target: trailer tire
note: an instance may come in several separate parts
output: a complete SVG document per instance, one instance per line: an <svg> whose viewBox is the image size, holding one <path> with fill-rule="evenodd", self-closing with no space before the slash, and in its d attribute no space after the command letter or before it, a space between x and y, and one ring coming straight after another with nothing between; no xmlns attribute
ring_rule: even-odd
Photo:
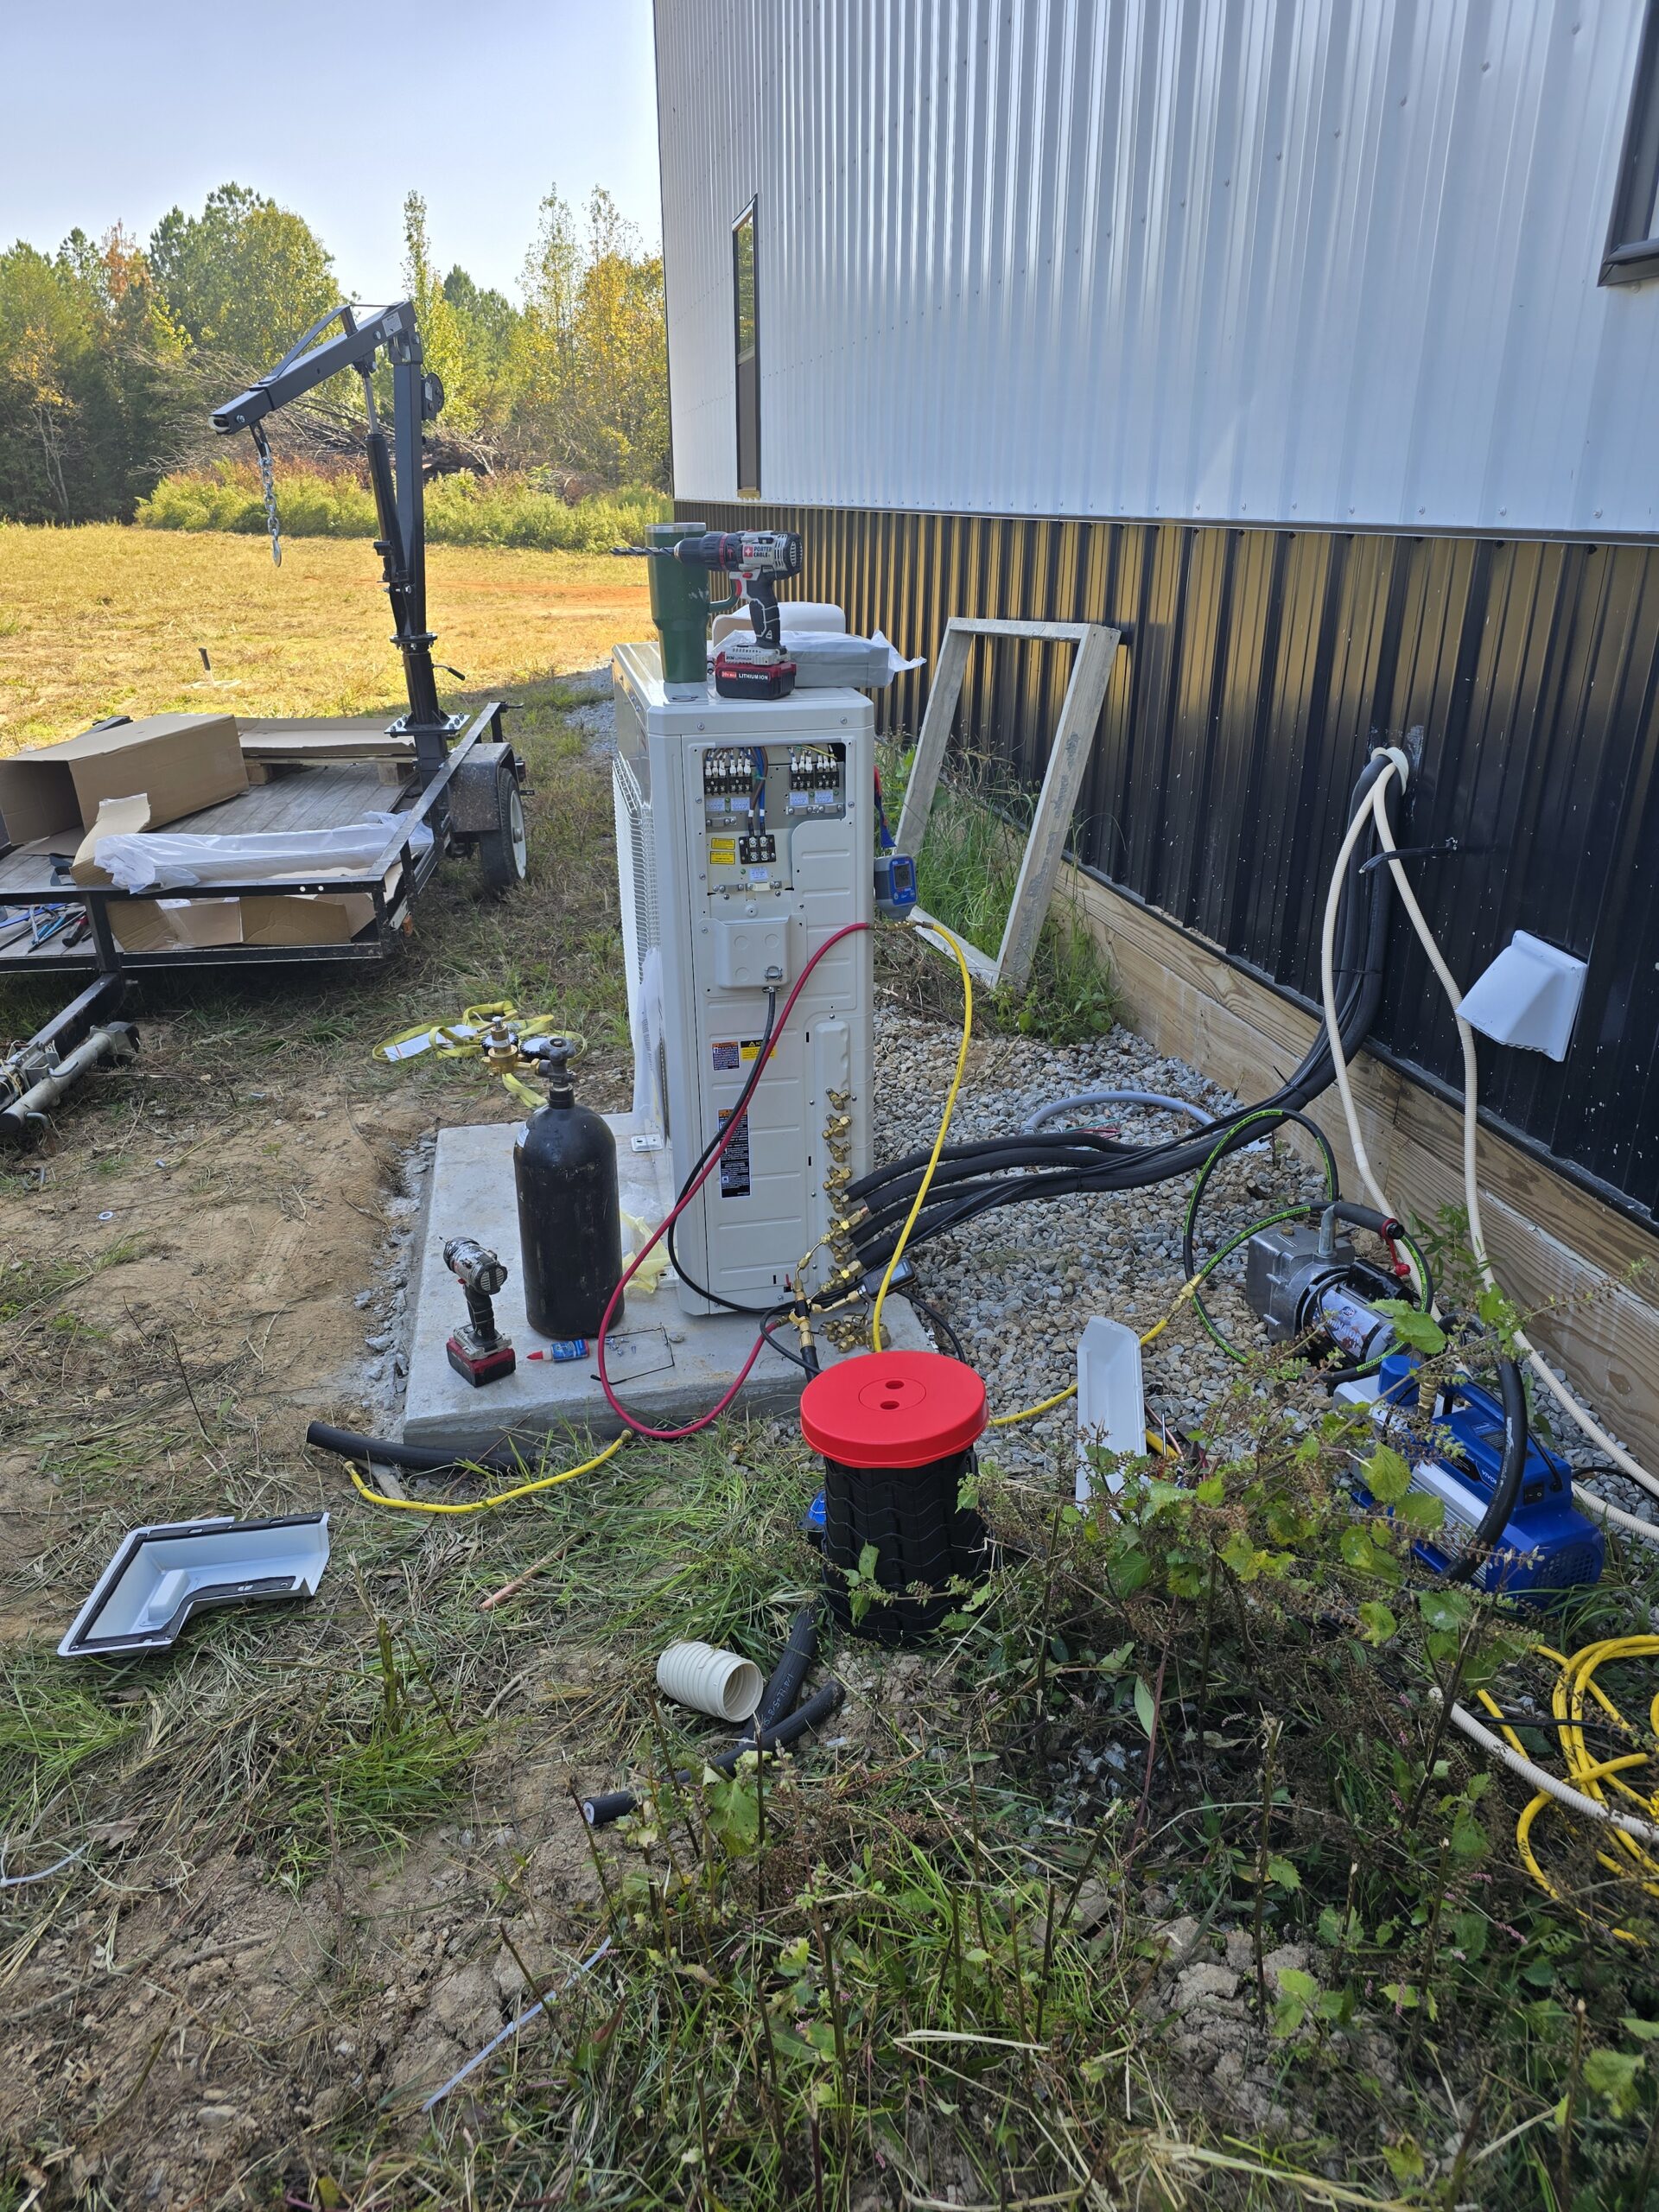
<svg viewBox="0 0 1659 2212"><path fill-rule="evenodd" d="M496 767L493 790L494 817L489 826L476 832L476 849L485 890L499 895L524 882L527 874L527 837L522 798L512 756L505 751Z"/></svg>

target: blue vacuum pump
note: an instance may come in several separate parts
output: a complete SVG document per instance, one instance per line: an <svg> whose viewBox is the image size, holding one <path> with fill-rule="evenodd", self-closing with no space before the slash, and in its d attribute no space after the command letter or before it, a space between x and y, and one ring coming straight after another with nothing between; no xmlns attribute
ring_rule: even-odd
<svg viewBox="0 0 1659 2212"><path fill-rule="evenodd" d="M1444 1530L1416 1540L1413 1552L1431 1570L1443 1574L1484 1519L1497 1494L1503 1460L1504 1417L1498 1398L1471 1380L1458 1376L1440 1384L1427 1438L1413 1432L1402 1410L1418 1403L1420 1360L1413 1352L1394 1352L1383 1358L1374 1381L1339 1384L1338 1398L1370 1406L1382 1437L1408 1463L1414 1492L1439 1498L1444 1509ZM1500 1535L1471 1578L1472 1586L1508 1599L1546 1602L1567 1589L1597 1583L1605 1558L1604 1534L1573 1504L1571 1467L1561 1458L1529 1437L1516 1501ZM1362 1469L1352 1480L1356 1501L1369 1509L1376 1503L1363 1484Z"/></svg>
<svg viewBox="0 0 1659 2212"><path fill-rule="evenodd" d="M1338 1400L1369 1410L1382 1437L1408 1462L1413 1491L1440 1499L1444 1529L1414 1541L1414 1552L1424 1566L1440 1575L1453 1570L1497 1501L1503 1468L1507 1423L1503 1402L1491 1392L1461 1375L1439 1382L1432 1417L1412 1423L1422 1386L1419 1355L1401 1347L1385 1305L1399 1288L1382 1269L1360 1261L1351 1238L1339 1233L1338 1213L1351 1218L1358 1210L1331 1207L1315 1225L1264 1225L1248 1241L1243 1290L1272 1343L1332 1354L1351 1363L1334 1389ZM1603 1533L1573 1503L1570 1466L1529 1435L1515 1499L1501 1532L1490 1532L1468 1580L1491 1594L1538 1603L1599 1580L1605 1554ZM1368 1510L1379 1505L1363 1481L1363 1460L1355 1460L1355 1501Z"/></svg>

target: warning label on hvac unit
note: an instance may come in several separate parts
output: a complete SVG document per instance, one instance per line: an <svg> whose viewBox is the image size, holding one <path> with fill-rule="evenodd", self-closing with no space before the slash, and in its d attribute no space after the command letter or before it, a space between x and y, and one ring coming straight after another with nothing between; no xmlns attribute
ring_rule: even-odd
<svg viewBox="0 0 1659 2212"><path fill-rule="evenodd" d="M746 1116L720 1160L721 1194L722 1198L745 1197L751 1194L750 1130ZM722 1129L730 1119L734 1109L721 1109L719 1118Z"/></svg>
<svg viewBox="0 0 1659 2212"><path fill-rule="evenodd" d="M713 1066L715 1071L730 1071L752 1064L759 1053L761 1040L715 1040L711 1047Z"/></svg>

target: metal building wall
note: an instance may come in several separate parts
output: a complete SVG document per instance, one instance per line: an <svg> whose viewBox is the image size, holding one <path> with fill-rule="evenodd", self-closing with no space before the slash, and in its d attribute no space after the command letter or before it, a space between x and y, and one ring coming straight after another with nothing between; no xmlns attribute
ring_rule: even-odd
<svg viewBox="0 0 1659 2212"><path fill-rule="evenodd" d="M933 655L950 612L1111 622L1125 629L1075 828L1077 857L1095 874L1221 946L1245 967L1308 1001L1317 1000L1319 934L1325 877L1343 831L1348 791L1372 743L1422 724L1427 747L1401 842L1459 841L1461 855L1413 863L1419 894L1459 976L1469 982L1521 926L1589 959L1587 994L1563 1065L1522 1051L1485 1053L1484 1103L1497 1123L1646 1222L1659 1213L1659 548L911 514L698 503L709 526L798 528L808 549L801 595L840 601L854 629L884 628L905 653ZM1033 785L1041 777L1069 667L1065 647L977 646L964 689L961 730ZM1407 1066L1460 1086L1460 1056L1448 1009L1409 931L1399 927L1378 1041ZM925 671L876 696L887 728L914 731L925 699Z"/></svg>
<svg viewBox="0 0 1659 2212"><path fill-rule="evenodd" d="M1659 287L1596 288L1635 60L1642 0L657 0L658 89L677 490L704 502L735 493L729 224L759 194L763 493L794 504L931 511L1605 536L1659 533L1659 451L1651 430L1659 368Z"/></svg>

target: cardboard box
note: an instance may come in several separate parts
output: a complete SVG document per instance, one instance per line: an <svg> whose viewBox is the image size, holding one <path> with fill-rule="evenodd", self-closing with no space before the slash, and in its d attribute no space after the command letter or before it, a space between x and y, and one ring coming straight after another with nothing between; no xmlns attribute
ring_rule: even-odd
<svg viewBox="0 0 1659 2212"><path fill-rule="evenodd" d="M231 798L249 787L235 719L228 715L170 714L152 716L0 759L0 816L11 844L20 846L41 838L73 836L92 827L103 800L143 793L149 800L149 823L157 827Z"/></svg>
<svg viewBox="0 0 1659 2212"><path fill-rule="evenodd" d="M176 895L112 901L109 907L112 932L122 950L134 952L257 944L301 946L346 942L373 920L373 900L367 893L181 898ZM105 800L96 821L82 840L73 863L73 876L82 885L111 881L94 857L99 836L140 834L149 825L148 804L142 797Z"/></svg>
<svg viewBox="0 0 1659 2212"><path fill-rule="evenodd" d="M219 898L136 899L111 902L109 909L113 932L123 950L137 952L256 944L296 946L346 943L373 919L373 901L366 893L224 899Z"/></svg>

